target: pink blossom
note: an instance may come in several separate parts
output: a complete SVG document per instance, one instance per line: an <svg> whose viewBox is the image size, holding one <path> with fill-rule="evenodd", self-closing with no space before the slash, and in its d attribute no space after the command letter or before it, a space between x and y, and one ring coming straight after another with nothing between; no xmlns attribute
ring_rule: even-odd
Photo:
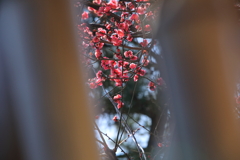
<svg viewBox="0 0 240 160"><path fill-rule="evenodd" d="M124 36L124 31L121 29L115 29L114 31L117 33L118 37L123 38Z"/></svg>
<svg viewBox="0 0 240 160"><path fill-rule="evenodd" d="M132 41L133 39L134 38L130 35L132 34L128 34L126 39L129 41Z"/></svg>
<svg viewBox="0 0 240 160"><path fill-rule="evenodd" d="M112 100L118 100L122 98L123 97L119 94L118 94L112 98L114 99Z"/></svg>
<svg viewBox="0 0 240 160"><path fill-rule="evenodd" d="M137 65L133 63L132 62L129 66L131 69L135 69Z"/></svg>
<svg viewBox="0 0 240 160"><path fill-rule="evenodd" d="M122 12L121 17L124 18L128 16L130 14L127 12Z"/></svg>
<svg viewBox="0 0 240 160"><path fill-rule="evenodd" d="M95 83L100 86L102 86L103 85L102 80L101 78L98 78Z"/></svg>
<svg viewBox="0 0 240 160"><path fill-rule="evenodd" d="M129 29L129 24L128 26L127 22L122 22L124 23L120 23L116 26L120 29L124 29L122 30L128 31Z"/></svg>
<svg viewBox="0 0 240 160"><path fill-rule="evenodd" d="M138 58L138 57L134 55L129 58L132 60L137 60Z"/></svg>
<svg viewBox="0 0 240 160"><path fill-rule="evenodd" d="M98 60L100 58L102 54L100 50L97 49L95 52L95 55Z"/></svg>
<svg viewBox="0 0 240 160"><path fill-rule="evenodd" d="M89 18L88 14L85 10L82 14L82 19L84 19L84 20Z"/></svg>
<svg viewBox="0 0 240 160"><path fill-rule="evenodd" d="M132 10L136 7L135 6L131 1L129 4L128 2L128 7L131 11Z"/></svg>
<svg viewBox="0 0 240 160"><path fill-rule="evenodd" d="M104 43L95 43L95 48L99 49L103 49L102 48L104 45Z"/></svg>
<svg viewBox="0 0 240 160"><path fill-rule="evenodd" d="M106 12L110 12L111 8L110 6L106 6L105 8L104 6L103 12L108 13Z"/></svg>
<svg viewBox="0 0 240 160"><path fill-rule="evenodd" d="M148 23L147 25L145 25L144 29L146 32L151 31L151 27Z"/></svg>
<svg viewBox="0 0 240 160"><path fill-rule="evenodd" d="M141 26L140 25L136 25L135 28L140 31L142 30Z"/></svg>
<svg viewBox="0 0 240 160"><path fill-rule="evenodd" d="M106 35L106 30L102 28L98 28L98 32L96 32L96 35L101 37L102 36Z"/></svg>
<svg viewBox="0 0 240 160"><path fill-rule="evenodd" d="M94 38L93 36L92 42L94 42L95 43L100 41L100 38L96 36Z"/></svg>
<svg viewBox="0 0 240 160"><path fill-rule="evenodd" d="M163 144L162 143L158 143L158 147L163 147Z"/></svg>
<svg viewBox="0 0 240 160"><path fill-rule="evenodd" d="M125 58L126 57L132 57L133 56L133 52L130 50L126 51L124 53Z"/></svg>
<svg viewBox="0 0 240 160"><path fill-rule="evenodd" d="M124 103L120 102L119 104L118 102L117 108L119 109L123 107Z"/></svg>
<svg viewBox="0 0 240 160"><path fill-rule="evenodd" d="M90 84L89 82L89 86L92 90L93 89L97 88L97 84L93 82L91 82Z"/></svg>
<svg viewBox="0 0 240 160"><path fill-rule="evenodd" d="M93 0L93 3L100 4L102 1L103 0Z"/></svg>
<svg viewBox="0 0 240 160"><path fill-rule="evenodd" d="M88 10L91 12L95 12L96 10L94 8L90 7L88 7Z"/></svg>
<svg viewBox="0 0 240 160"><path fill-rule="evenodd" d="M123 66L125 69L129 64L129 62L124 61Z"/></svg>
<svg viewBox="0 0 240 160"><path fill-rule="evenodd" d="M117 116L114 116L112 120L116 122L118 121L118 120Z"/></svg>
<svg viewBox="0 0 240 160"><path fill-rule="evenodd" d="M105 25L108 30L112 29L111 28L111 24L107 24Z"/></svg>
<svg viewBox="0 0 240 160"><path fill-rule="evenodd" d="M101 60L101 67L105 70L111 69L111 64L110 66L109 60ZM103 57L105 59L109 59L107 57Z"/></svg>
<svg viewBox="0 0 240 160"><path fill-rule="evenodd" d="M116 50L117 53L120 53L121 51L118 47Z"/></svg>
<svg viewBox="0 0 240 160"><path fill-rule="evenodd" d="M148 44L147 40L145 39L144 38L143 42L140 43L142 47L146 47Z"/></svg>
<svg viewBox="0 0 240 160"><path fill-rule="evenodd" d="M114 46L120 46L122 44L122 40L120 40L115 36L111 36L111 42L112 42Z"/></svg>
<svg viewBox="0 0 240 160"><path fill-rule="evenodd" d="M144 58L142 61L143 65L143 66L147 66L149 64L149 60Z"/></svg>
<svg viewBox="0 0 240 160"><path fill-rule="evenodd" d="M118 66L121 67L127 67L125 66L129 63L127 62L122 63L124 62L122 61L118 61ZM126 63L127 63L127 64L126 65Z"/></svg>
<svg viewBox="0 0 240 160"><path fill-rule="evenodd" d="M146 73L146 71L142 69L139 71L139 74L140 76L144 76Z"/></svg>
<svg viewBox="0 0 240 160"><path fill-rule="evenodd" d="M140 15L143 15L145 13L146 9L145 8L140 6L141 7L138 7L136 12Z"/></svg>
<svg viewBox="0 0 240 160"><path fill-rule="evenodd" d="M120 53L116 53L115 56L119 59L123 59Z"/></svg>
<svg viewBox="0 0 240 160"><path fill-rule="evenodd" d="M157 88L156 87L154 83L153 82L149 82L149 84L148 85L150 90L153 91Z"/></svg>
<svg viewBox="0 0 240 160"><path fill-rule="evenodd" d="M96 75L97 78L102 78L103 72L101 70L97 72Z"/></svg>
<svg viewBox="0 0 240 160"><path fill-rule="evenodd" d="M134 76L134 80L135 82L138 81L139 76L136 74Z"/></svg>
<svg viewBox="0 0 240 160"><path fill-rule="evenodd" d="M122 72L119 68L115 69L111 69L111 75L115 76L118 75L116 76L121 76Z"/></svg>
<svg viewBox="0 0 240 160"><path fill-rule="evenodd" d="M115 85L118 86L122 86L122 81L115 81Z"/></svg>
<svg viewBox="0 0 240 160"><path fill-rule="evenodd" d="M129 17L130 20L139 21L139 17L138 14L132 14L130 18Z"/></svg>
<svg viewBox="0 0 240 160"><path fill-rule="evenodd" d="M118 7L118 3L117 0L110 0L110 1L107 5L114 9L116 9Z"/></svg>

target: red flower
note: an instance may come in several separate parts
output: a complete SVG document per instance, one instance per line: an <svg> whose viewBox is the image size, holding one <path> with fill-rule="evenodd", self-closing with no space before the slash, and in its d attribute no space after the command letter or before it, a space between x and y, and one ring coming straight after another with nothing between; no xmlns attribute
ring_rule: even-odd
<svg viewBox="0 0 240 160"><path fill-rule="evenodd" d="M140 25L136 25L135 28L140 31L141 30L142 30L141 26Z"/></svg>
<svg viewBox="0 0 240 160"><path fill-rule="evenodd" d="M139 21L139 17L138 14L132 14L130 18L128 19L133 20L135 20L137 23Z"/></svg>
<svg viewBox="0 0 240 160"><path fill-rule="evenodd" d="M119 59L123 59L120 53L116 53L115 56Z"/></svg>
<svg viewBox="0 0 240 160"><path fill-rule="evenodd" d="M142 69L141 71L140 69L140 74L138 75L143 76L146 74L146 71Z"/></svg>
<svg viewBox="0 0 240 160"><path fill-rule="evenodd" d="M82 14L82 19L88 19L89 17L87 12L85 10Z"/></svg>
<svg viewBox="0 0 240 160"><path fill-rule="evenodd" d="M132 34L128 34L126 39L131 42L133 39L134 38L130 35Z"/></svg>
<svg viewBox="0 0 240 160"><path fill-rule="evenodd" d="M135 7L133 3L131 2L129 3L128 4L128 8L131 10L133 10Z"/></svg>
<svg viewBox="0 0 240 160"><path fill-rule="evenodd" d="M134 76L134 80L135 82L138 81L139 76L136 74Z"/></svg>
<svg viewBox="0 0 240 160"><path fill-rule="evenodd" d="M151 27L148 23L146 26L145 24L144 30L148 32L149 31L151 31Z"/></svg>
<svg viewBox="0 0 240 160"><path fill-rule="evenodd" d="M96 35L101 37L102 36L106 35L106 30L102 28L98 28L98 32L96 32Z"/></svg>
<svg viewBox="0 0 240 160"><path fill-rule="evenodd" d="M115 80L116 83L114 84L117 86L122 86L122 81Z"/></svg>
<svg viewBox="0 0 240 160"><path fill-rule="evenodd" d="M147 66L149 64L149 60L144 58L142 61L143 65L143 66Z"/></svg>
<svg viewBox="0 0 240 160"><path fill-rule="evenodd" d="M118 6L118 2L115 0L110 0L110 2L108 4L111 8L116 9Z"/></svg>
<svg viewBox="0 0 240 160"><path fill-rule="evenodd" d="M132 62L129 66L131 69L135 69L137 65L133 63Z"/></svg>
<svg viewBox="0 0 240 160"><path fill-rule="evenodd" d="M122 44L122 40L120 40L115 36L111 36L111 42L112 42L114 46L120 46Z"/></svg>
<svg viewBox="0 0 240 160"><path fill-rule="evenodd" d="M158 147L163 147L163 144L162 143L158 143Z"/></svg>
<svg viewBox="0 0 240 160"><path fill-rule="evenodd" d="M127 22L124 22L119 24L116 26L120 29L124 29L122 30L128 31L129 25L128 26Z"/></svg>
<svg viewBox="0 0 240 160"><path fill-rule="evenodd" d="M113 97L113 99L114 101L119 100L123 97L119 94L117 94L117 95Z"/></svg>
<svg viewBox="0 0 240 160"><path fill-rule="evenodd" d="M103 49L102 48L104 45L104 43L96 43L95 46L95 48L99 49Z"/></svg>
<svg viewBox="0 0 240 160"><path fill-rule="evenodd" d="M102 79L97 79L95 83L100 86L104 85L102 83Z"/></svg>
<svg viewBox="0 0 240 160"><path fill-rule="evenodd" d="M97 78L102 78L103 72L101 70L97 72L96 75Z"/></svg>
<svg viewBox="0 0 240 160"><path fill-rule="evenodd" d="M145 13L146 9L143 7L139 7L137 8L137 12L139 15L143 15Z"/></svg>
<svg viewBox="0 0 240 160"><path fill-rule="evenodd" d="M96 11L94 8L90 7L88 7L88 9L91 13L92 12Z"/></svg>
<svg viewBox="0 0 240 160"><path fill-rule="evenodd" d="M100 50L97 49L95 52L95 55L98 60L100 58L102 54Z"/></svg>
<svg viewBox="0 0 240 160"><path fill-rule="evenodd" d="M111 7L109 6L105 6L107 7L102 7L104 8L103 11L104 12L106 13L110 11L111 9Z"/></svg>
<svg viewBox="0 0 240 160"><path fill-rule="evenodd" d="M114 116L112 120L116 122L118 121L117 116Z"/></svg>
<svg viewBox="0 0 240 160"><path fill-rule="evenodd" d="M92 42L96 43L100 41L100 38L96 36L92 39Z"/></svg>
<svg viewBox="0 0 240 160"><path fill-rule="evenodd" d="M119 104L118 102L117 108L119 109L123 107L124 103L120 102Z"/></svg>
<svg viewBox="0 0 240 160"><path fill-rule="evenodd" d="M112 29L111 28L111 24L107 24L105 25L108 30Z"/></svg>
<svg viewBox="0 0 240 160"><path fill-rule="evenodd" d="M123 38L124 36L124 31L121 29L115 29L114 31L117 33L118 37Z"/></svg>
<svg viewBox="0 0 240 160"><path fill-rule="evenodd" d="M99 0L94 0L93 3L95 3L99 4L103 1Z"/></svg>
<svg viewBox="0 0 240 160"><path fill-rule="evenodd" d="M133 53L130 49L129 51L125 51L124 54L125 57L132 57L133 55Z"/></svg>
<svg viewBox="0 0 240 160"><path fill-rule="evenodd" d="M133 55L133 56L130 57L131 60L137 60L138 58L138 57Z"/></svg>
<svg viewBox="0 0 240 160"><path fill-rule="evenodd" d="M144 39L143 42L140 43L142 47L146 47L148 43L147 40Z"/></svg>
<svg viewBox="0 0 240 160"><path fill-rule="evenodd" d="M148 85L150 90L153 91L157 88L156 87L154 83L153 82L149 82L149 84Z"/></svg>
<svg viewBox="0 0 240 160"><path fill-rule="evenodd" d="M111 75L114 76L121 76L122 75L122 71L118 68L116 69L111 69Z"/></svg>

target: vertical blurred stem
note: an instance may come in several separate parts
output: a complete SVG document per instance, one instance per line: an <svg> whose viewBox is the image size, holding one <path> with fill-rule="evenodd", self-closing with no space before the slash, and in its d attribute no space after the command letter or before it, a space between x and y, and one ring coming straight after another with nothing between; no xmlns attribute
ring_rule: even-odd
<svg viewBox="0 0 240 160"><path fill-rule="evenodd" d="M236 28L238 21L234 14L234 4L229 1L205 0L170 0L164 2L159 35L166 64L169 85L173 102L173 108L176 126L176 132L167 157L168 160L224 160L228 159L235 160L239 160L240 156L239 129L236 124L236 120L233 114L234 90L233 92L235 68L237 68L236 61L240 59L237 56L239 42L237 39L238 33Z"/></svg>
<svg viewBox="0 0 240 160"><path fill-rule="evenodd" d="M1 1L1 9L0 26L2 54L6 65L5 69L8 81L10 97L11 101L5 106L12 106L14 120L16 125L22 151L25 160L93 160L98 159L97 154L97 148L94 139L92 116L89 109L84 83L83 76L78 60L76 41L71 12L71 3L67 0L53 0L49 1L33 0L27 0L19 1L11 0Z"/></svg>

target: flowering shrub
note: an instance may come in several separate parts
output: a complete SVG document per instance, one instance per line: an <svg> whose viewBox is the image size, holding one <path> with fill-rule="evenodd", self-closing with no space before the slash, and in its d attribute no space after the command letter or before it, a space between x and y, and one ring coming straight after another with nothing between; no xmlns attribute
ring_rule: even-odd
<svg viewBox="0 0 240 160"><path fill-rule="evenodd" d="M119 130L117 134L117 139L112 141L117 145L111 150L105 141L103 135L110 138L100 130L96 123L95 127L103 141L97 140L103 146L105 154L111 159L116 159L116 155L115 153L118 147L123 152L128 159L132 158L124 151L121 145L124 141L121 140L122 136L120 133L121 125L124 130L124 132L128 134L128 138L131 138L136 145L139 159L144 159L151 158L150 154L147 157L144 150L138 143L135 134L139 129L138 127L134 132L128 123L128 119L131 119L140 126L150 132L147 128L140 124L129 116L129 113L132 106L131 104L127 105L124 101L125 94L123 92L133 81L136 85L140 79L144 79L148 81L148 86L146 83L145 88L148 88L150 92L156 92L157 88L165 88L165 83L163 78L158 76L152 77L149 68L154 53L154 49L156 42L153 37L153 23L156 19L157 12L160 8L154 7L153 3L148 0L125 1L109 0L111 1L95 0L92 2L80 2L76 3L76 7L82 8L85 7L85 11L80 14L80 24L78 24L79 37L81 42L79 46L83 62L87 68L91 69L88 76L90 77L87 83L91 89L98 89L99 87L103 89L104 94L109 100L111 102L116 114L112 119L115 123L119 123ZM128 113L123 112L124 108L129 108ZM163 142L156 143L156 148ZM107 91L109 87L112 87L111 91ZM95 75L91 77L91 72Z"/></svg>

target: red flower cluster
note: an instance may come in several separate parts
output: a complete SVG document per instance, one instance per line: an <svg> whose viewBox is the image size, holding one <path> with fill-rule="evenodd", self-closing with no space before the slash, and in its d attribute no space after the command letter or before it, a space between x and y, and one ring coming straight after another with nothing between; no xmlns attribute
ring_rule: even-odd
<svg viewBox="0 0 240 160"><path fill-rule="evenodd" d="M124 104L121 100L122 96L119 94L117 94L117 95L113 97L114 103L115 101L118 105L117 104L118 109L122 108Z"/></svg>
<svg viewBox="0 0 240 160"><path fill-rule="evenodd" d="M86 65L89 66L97 62L101 69L97 71L96 76L88 81L89 86L92 90L102 85L107 80L112 81L115 86L122 87L128 81L132 80L136 83L140 77L145 77L146 73L145 67L149 65L150 61L148 53L155 42L145 35L151 35L152 28L150 24L154 19L154 12L149 10L150 4L148 0L124 1L111 0L107 2L103 0L93 0L92 5L89 5L88 12L84 11L81 16L83 22L78 27L79 31L79 35L82 41L81 51L84 56ZM118 94L113 97L114 102L117 103L118 110L124 106L121 95ZM155 90L157 85L161 85L164 80L158 79L155 83L151 81L148 86L151 91ZM103 48L107 45L111 45L111 53L107 53ZM88 19L91 16L95 17L91 23ZM139 37L143 39L140 43L136 44Z"/></svg>
<svg viewBox="0 0 240 160"><path fill-rule="evenodd" d="M107 96L113 104L117 114L111 119L115 122L120 122L127 129L127 124L124 120L123 112L125 115L125 110L123 110L127 103L124 104L123 97L127 99L123 92L129 83L138 81L142 79L149 81L149 85L144 86L151 91L155 91L157 87L165 84L162 78L152 80L148 77L149 75L148 71L152 71L153 66L149 65L154 58L151 54L154 52L153 46L157 43L153 40L152 27L157 9L154 11L149 9L151 5L150 0L135 0L131 1L109 0L92 0L94 1L84 2L88 7L84 9L85 11L78 17L81 17L81 23L77 26L79 35L80 43L79 48L82 55L85 66L91 70L92 77L88 80L88 84L91 89L94 89L101 85ZM167 146L162 143L158 143L159 147ZM106 146L103 146L105 150L110 149ZM133 132L132 137L134 136L135 132ZM144 154L140 153L140 157ZM97 119L100 116L96 116Z"/></svg>

